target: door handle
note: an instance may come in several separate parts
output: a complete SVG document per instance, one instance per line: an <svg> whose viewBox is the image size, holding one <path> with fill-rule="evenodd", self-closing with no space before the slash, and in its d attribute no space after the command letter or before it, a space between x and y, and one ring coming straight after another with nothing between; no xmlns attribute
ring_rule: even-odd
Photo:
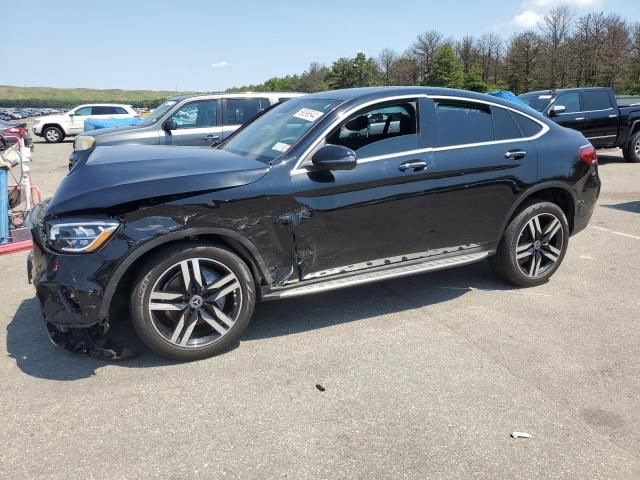
<svg viewBox="0 0 640 480"><path fill-rule="evenodd" d="M414 170L412 171L426 170L427 166L427 162L419 160L410 160L403 163L398 167L400 171L404 172L408 170Z"/></svg>
<svg viewBox="0 0 640 480"><path fill-rule="evenodd" d="M220 136L218 135L207 135L206 134L205 139L214 140L219 140L220 138Z"/></svg>
<svg viewBox="0 0 640 480"><path fill-rule="evenodd" d="M527 154L527 152L523 150L511 150L504 153L504 157L507 159L513 159L517 160L525 158Z"/></svg>
<svg viewBox="0 0 640 480"><path fill-rule="evenodd" d="M581 121L585 120L585 117L578 117L574 119L577 121Z"/></svg>

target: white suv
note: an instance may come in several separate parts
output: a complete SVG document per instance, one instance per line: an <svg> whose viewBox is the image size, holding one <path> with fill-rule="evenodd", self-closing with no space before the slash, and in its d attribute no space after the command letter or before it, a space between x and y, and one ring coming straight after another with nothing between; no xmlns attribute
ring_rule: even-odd
<svg viewBox="0 0 640 480"><path fill-rule="evenodd" d="M35 135L42 137L49 143L54 143L61 142L65 137L79 134L83 132L85 119L94 118L102 119L113 118L136 118L140 115L129 105L115 104L85 104L77 107L65 113L61 114L45 116L37 118L33 126L33 131Z"/></svg>

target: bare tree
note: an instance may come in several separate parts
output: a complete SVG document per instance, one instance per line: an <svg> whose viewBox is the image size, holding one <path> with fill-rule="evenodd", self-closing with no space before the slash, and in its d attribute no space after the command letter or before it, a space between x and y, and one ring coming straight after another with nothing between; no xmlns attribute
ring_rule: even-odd
<svg viewBox="0 0 640 480"><path fill-rule="evenodd" d="M507 82L510 89L518 93L527 91L532 89L535 84L535 75L538 64L541 45L541 39L534 31L527 31L513 37L509 46L505 60L507 75Z"/></svg>
<svg viewBox="0 0 640 480"><path fill-rule="evenodd" d="M464 73L468 74L474 65L477 56L477 52L475 46L475 40L473 36L467 35L462 38L462 40L456 43L455 49L458 56L462 64Z"/></svg>
<svg viewBox="0 0 640 480"><path fill-rule="evenodd" d="M565 87L567 79L567 62L563 61L566 56L567 41L571 33L573 18L573 12L566 6L562 6L550 10L544 17L540 25L540 28L544 42L545 79L549 88Z"/></svg>
<svg viewBox="0 0 640 480"><path fill-rule="evenodd" d="M495 54L500 47L498 46L502 44L502 39L495 33L492 32L483 34L479 39L477 45L482 80L487 83L491 80L492 72L496 63Z"/></svg>
<svg viewBox="0 0 640 480"><path fill-rule="evenodd" d="M444 42L445 36L441 33L435 30L431 30L417 36L416 40L410 49L412 53L418 61L419 69L419 76L418 81L422 80L430 73L437 50L441 47Z"/></svg>
<svg viewBox="0 0 640 480"><path fill-rule="evenodd" d="M391 74L392 68L398 59L398 55L396 51L392 49L386 48L380 52L376 61L377 65L383 76L385 85L391 85Z"/></svg>
<svg viewBox="0 0 640 480"><path fill-rule="evenodd" d="M605 30L605 37L601 52L601 71L598 83L616 89L622 83L624 74L628 67L632 43L631 40L630 30L627 24L622 18L614 14L612 14L606 17Z"/></svg>

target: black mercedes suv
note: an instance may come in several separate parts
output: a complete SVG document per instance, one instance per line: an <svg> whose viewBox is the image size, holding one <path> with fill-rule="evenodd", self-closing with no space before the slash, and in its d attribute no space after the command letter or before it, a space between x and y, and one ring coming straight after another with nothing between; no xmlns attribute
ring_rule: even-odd
<svg viewBox="0 0 640 480"><path fill-rule="evenodd" d="M532 110L486 95L448 89L391 87L331 91L300 97L268 109L215 148L148 146L101 146L73 168L50 201L37 206L29 217L35 246L28 264L51 338L57 343L82 352L94 348L108 328L115 308L125 303L137 333L151 349L164 356L187 361L218 354L243 334L258 301L315 293L467 264L488 258L498 275L520 288L546 283L560 266L572 235L585 228L592 214L600 189L595 150L581 133L564 128Z"/></svg>

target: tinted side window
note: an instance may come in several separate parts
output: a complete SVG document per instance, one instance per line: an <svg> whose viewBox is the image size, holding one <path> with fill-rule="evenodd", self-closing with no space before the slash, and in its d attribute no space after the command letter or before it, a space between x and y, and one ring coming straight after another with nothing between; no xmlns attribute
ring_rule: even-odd
<svg viewBox="0 0 640 480"><path fill-rule="evenodd" d="M419 148L419 144L417 124L417 102L405 102L400 104L390 104L374 106L353 115L327 136L326 142L331 144L342 145L355 151L362 158L401 152Z"/></svg>
<svg viewBox="0 0 640 480"><path fill-rule="evenodd" d="M84 107L74 111L74 115L81 116L87 116L91 115L92 111L92 107Z"/></svg>
<svg viewBox="0 0 640 480"><path fill-rule="evenodd" d="M560 106L564 106L566 110L562 113L576 113L581 111L579 93L575 92L567 93L559 95L553 105Z"/></svg>
<svg viewBox="0 0 640 480"><path fill-rule="evenodd" d="M523 137L519 129L511 115L509 110L497 107L491 107L491 110L493 119L495 140L500 140L517 139Z"/></svg>
<svg viewBox="0 0 640 480"><path fill-rule="evenodd" d="M604 110L608 109L612 107L610 96L608 92L601 90L594 91L582 91L582 103L583 101L582 109L583 111Z"/></svg>
<svg viewBox="0 0 640 480"><path fill-rule="evenodd" d="M224 113L223 112L224 125L237 125L242 124L257 114L261 109L261 99L257 98L239 98L237 99L226 99ZM268 99L263 99L267 105L268 103Z"/></svg>
<svg viewBox="0 0 640 480"><path fill-rule="evenodd" d="M116 113L116 109L114 107L102 106L96 106L92 107L92 115L112 115Z"/></svg>
<svg viewBox="0 0 640 480"><path fill-rule="evenodd" d="M522 115L512 112L512 117L516 122L524 137L528 138L537 135L542 129L541 125L534 121Z"/></svg>
<svg viewBox="0 0 640 480"><path fill-rule="evenodd" d="M436 105L436 116L438 124L439 142L440 146L452 146L486 142L495 140L494 130L490 107L483 105L460 102L438 102Z"/></svg>
<svg viewBox="0 0 640 480"><path fill-rule="evenodd" d="M217 126L217 100L204 100L189 103L180 108L172 117L176 122L178 129L191 128L201 128Z"/></svg>
<svg viewBox="0 0 640 480"><path fill-rule="evenodd" d="M122 107L114 107L115 114L128 114L127 110L126 110Z"/></svg>

